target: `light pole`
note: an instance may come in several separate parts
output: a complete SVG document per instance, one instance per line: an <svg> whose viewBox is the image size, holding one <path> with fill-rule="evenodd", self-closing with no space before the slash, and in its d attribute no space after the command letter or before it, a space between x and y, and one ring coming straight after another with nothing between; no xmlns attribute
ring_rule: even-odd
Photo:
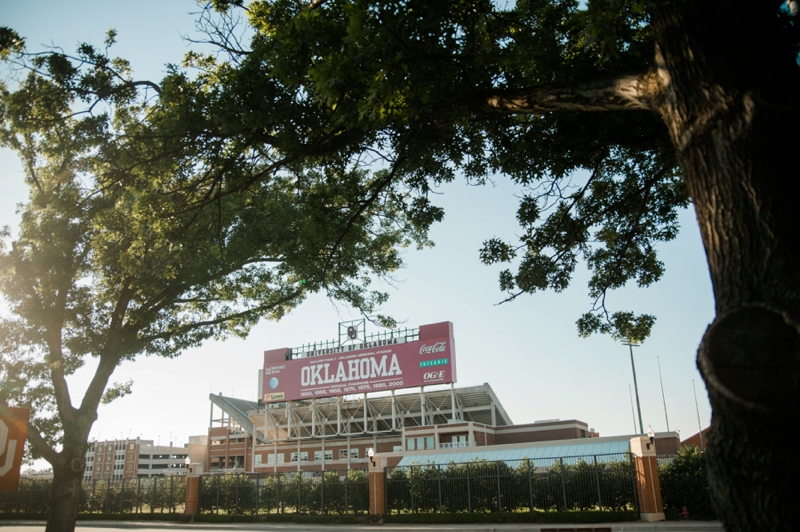
<svg viewBox="0 0 800 532"><path fill-rule="evenodd" d="M667 432L671 431L670 430L669 426L667 410L665 398L662 375L661 376L660 360L657 356L657 360L659 372L660 385L661 385L662 398L664 409L665 417Z"/></svg>
<svg viewBox="0 0 800 532"><path fill-rule="evenodd" d="M635 366L633 354L632 347L641 345L628 339L627 341L622 342L622 345L627 345L629 348L632 370L634 383L634 387L636 398L636 402L638 414L639 424L639 432L640 434L644 433L643 429L643 425L640 404L639 398L638 387L636 376Z"/></svg>

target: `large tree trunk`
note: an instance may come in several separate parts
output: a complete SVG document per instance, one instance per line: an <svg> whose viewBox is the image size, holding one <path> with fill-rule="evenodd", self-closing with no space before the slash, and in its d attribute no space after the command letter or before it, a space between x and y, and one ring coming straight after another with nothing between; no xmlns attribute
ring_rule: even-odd
<svg viewBox="0 0 800 532"><path fill-rule="evenodd" d="M66 448L60 454L56 464L52 464L54 476L51 491L50 509L45 532L74 532L80 502L83 474L85 466L84 452Z"/></svg>
<svg viewBox="0 0 800 532"><path fill-rule="evenodd" d="M698 365L706 382L713 411L707 456L711 496L718 515L728 531L800 530L800 510L791 486L800 473L800 459L793 444L793 428L800 415L800 216L790 184L799 180L796 159L798 112L795 104L800 93L795 49L786 44L787 29L775 14L775 2L706 2L656 2L652 14L656 45L656 60L663 92L660 108L682 164L701 230L715 296L716 318L707 330L698 353Z"/></svg>

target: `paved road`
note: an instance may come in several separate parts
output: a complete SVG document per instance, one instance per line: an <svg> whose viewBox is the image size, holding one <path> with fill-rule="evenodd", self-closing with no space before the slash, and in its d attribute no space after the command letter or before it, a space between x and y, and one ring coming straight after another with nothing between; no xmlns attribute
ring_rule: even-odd
<svg viewBox="0 0 800 532"><path fill-rule="evenodd" d="M84 521L77 524L76 532L151 532L220 530L271 532L342 532L361 529L366 532L370 529L382 532L424 532L445 530L449 532L623 532L724 532L720 522L688 521L648 523L640 522L598 524L554 525L503 524L493 525L385 525L378 526L304 525L281 523L198 523L194 524L180 523L150 523L136 522ZM44 530L44 521L0 521L1 532L40 532Z"/></svg>

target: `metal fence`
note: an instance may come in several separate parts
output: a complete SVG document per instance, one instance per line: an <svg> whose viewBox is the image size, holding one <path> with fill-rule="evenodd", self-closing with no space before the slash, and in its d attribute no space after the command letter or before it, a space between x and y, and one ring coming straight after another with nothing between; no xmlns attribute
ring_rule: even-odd
<svg viewBox="0 0 800 532"><path fill-rule="evenodd" d="M170 476L168 477L133 478L117 481L95 480L83 483L80 495L79 513L113 514L118 513L183 513L186 496L186 476ZM18 491L0 492L0 514L19 513L45 516L49 511L51 480L30 480L22 479Z"/></svg>
<svg viewBox="0 0 800 532"><path fill-rule="evenodd" d="M206 474L201 477L200 512L236 515L250 515L276 513L341 514L366 514L369 510L369 485L367 471L362 469L330 470L324 472L236 474Z"/></svg>
<svg viewBox="0 0 800 532"><path fill-rule="evenodd" d="M517 512L585 510L629 510L638 512L632 462L629 454L615 454L564 458L530 459L491 462L483 461L443 465L434 464L403 466L386 469L386 507L388 513L425 512L453 513L462 512Z"/></svg>

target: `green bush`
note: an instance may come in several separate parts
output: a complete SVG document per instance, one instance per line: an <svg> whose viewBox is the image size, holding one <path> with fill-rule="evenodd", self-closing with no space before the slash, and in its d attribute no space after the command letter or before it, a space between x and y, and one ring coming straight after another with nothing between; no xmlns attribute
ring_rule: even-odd
<svg viewBox="0 0 800 532"><path fill-rule="evenodd" d="M692 518L701 519L716 519L710 499L704 452L694 446L685 446L679 450L673 462L659 467L659 476L665 512L668 516L680 515L683 507L687 508Z"/></svg>
<svg viewBox="0 0 800 532"><path fill-rule="evenodd" d="M388 474L387 489L388 512L393 514L414 513L509 512L558 511L590 510L597 511L615 510L624 511L633 510L634 495L629 460L621 455L612 459L591 460L578 459L571 463L562 459L520 460L510 464L504 461L475 460L471 462L441 466L430 464L394 467Z"/></svg>

